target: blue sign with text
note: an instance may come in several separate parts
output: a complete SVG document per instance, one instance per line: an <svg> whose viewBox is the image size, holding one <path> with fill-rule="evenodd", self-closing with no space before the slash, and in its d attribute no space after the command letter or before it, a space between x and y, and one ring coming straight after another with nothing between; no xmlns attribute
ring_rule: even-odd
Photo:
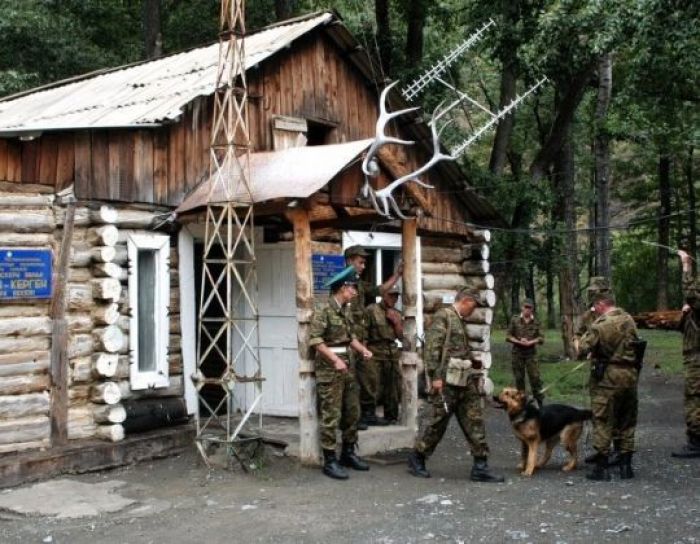
<svg viewBox="0 0 700 544"><path fill-rule="evenodd" d="M50 249L29 250L25 249L0 249L0 299L41 298L50 298L52 291L52 253Z"/></svg>
<svg viewBox="0 0 700 544"><path fill-rule="evenodd" d="M314 254L312 256L313 284L314 292L322 292L330 290L324 284L335 275L346 267L344 256L340 255Z"/></svg>

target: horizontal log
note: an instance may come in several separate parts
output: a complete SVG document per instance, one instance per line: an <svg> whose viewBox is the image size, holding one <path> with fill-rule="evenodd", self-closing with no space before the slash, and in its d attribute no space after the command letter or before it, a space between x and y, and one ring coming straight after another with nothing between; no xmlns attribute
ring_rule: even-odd
<svg viewBox="0 0 700 544"><path fill-rule="evenodd" d="M129 379L130 375L130 371L131 359L130 355L119 355L117 367L114 377L113 377L115 381L120 381L125 379Z"/></svg>
<svg viewBox="0 0 700 544"><path fill-rule="evenodd" d="M180 397L184 396L184 381L182 375L169 377L169 386L161 388L138 390L132 390L128 380L117 382L123 398L128 400L135 399L155 398L166 397Z"/></svg>
<svg viewBox="0 0 700 544"><path fill-rule="evenodd" d="M52 207L54 202L54 195L48 194L28 193L6 192L0 192L0 208L5 207L15 208L20 207Z"/></svg>
<svg viewBox="0 0 700 544"><path fill-rule="evenodd" d="M9 419L37 415L48 415L50 406L49 401L49 392L42 392L40 393L35 393L14 395L0 396L0 419Z"/></svg>
<svg viewBox="0 0 700 544"><path fill-rule="evenodd" d="M496 296L495 291L491 290L483 290L479 292L479 301L481 305L491 308L495 307L496 301Z"/></svg>
<svg viewBox="0 0 700 544"><path fill-rule="evenodd" d="M489 341L491 334L491 327L487 325L468 323L466 327L468 338L475 341Z"/></svg>
<svg viewBox="0 0 700 544"><path fill-rule="evenodd" d="M489 261L485 260L475 261L466 260L462 262L462 273L469 275L474 275L481 276L486 274L489 272L490 266Z"/></svg>
<svg viewBox="0 0 700 544"><path fill-rule="evenodd" d="M39 316L35 317L22 317L0 318L0 336L14 336L19 335L26 336L45 335L50 334L52 330L51 319L47 316Z"/></svg>
<svg viewBox="0 0 700 544"><path fill-rule="evenodd" d="M114 222L120 229L140 229L151 230L157 223L163 212L154 212L145 210L125 209L118 209L116 212L116 216Z"/></svg>
<svg viewBox="0 0 700 544"><path fill-rule="evenodd" d="M6 395L25 394L46 391L50 388L50 380L48 374L28 374L26 375L0 377L0 395Z"/></svg>
<svg viewBox="0 0 700 544"><path fill-rule="evenodd" d="M116 404L114 405L95 405L92 407L93 417L97 423L123 423L126 418L126 410L122 404Z"/></svg>
<svg viewBox="0 0 700 544"><path fill-rule="evenodd" d="M459 274L423 274L422 279L422 286L424 291L439 290L456 290L467 285L465 277Z"/></svg>
<svg viewBox="0 0 700 544"><path fill-rule="evenodd" d="M52 210L40 211L35 210L18 212L14 210L0 210L0 232L29 233L49 233L54 231L56 226Z"/></svg>
<svg viewBox="0 0 700 544"><path fill-rule="evenodd" d="M103 378L112 378L116 373L120 356L118 354L110 353L96 353L91 356L92 361L93 375Z"/></svg>
<svg viewBox="0 0 700 544"><path fill-rule="evenodd" d="M93 296L93 291L92 286L84 283L67 283L67 291L68 309L74 311L91 312L95 304Z"/></svg>
<svg viewBox="0 0 700 544"><path fill-rule="evenodd" d="M491 231L485 229L481 230L473 230L469 237L471 242L473 243L477 242L482 243L487 243L491 241Z"/></svg>
<svg viewBox="0 0 700 544"><path fill-rule="evenodd" d="M16 419L0 421L0 444L4 445L17 443L41 441L49 438L50 428L49 416L30 416Z"/></svg>
<svg viewBox="0 0 700 544"><path fill-rule="evenodd" d="M105 382L99 384L93 385L90 390L90 397L91 401L100 404L114 405L121 401L122 397L120 385L115 382Z"/></svg>
<svg viewBox="0 0 700 544"><path fill-rule="evenodd" d="M49 315L49 306L48 301L41 303L36 303L29 305L5 304L0 304L0 318L13 317L28 317L45 316Z"/></svg>
<svg viewBox="0 0 700 544"><path fill-rule="evenodd" d="M21 183L6 181L0 181L0 191L8 193L28 193L49 194L53 195L55 192L55 187L51 185L28 183Z"/></svg>
<svg viewBox="0 0 700 544"><path fill-rule="evenodd" d="M490 352L478 351L472 351L470 355L471 359L475 361L480 361L484 369L489 369L492 364L492 356Z"/></svg>
<svg viewBox="0 0 700 544"><path fill-rule="evenodd" d="M126 266L128 262L128 251L126 245L122 243L118 243L115 247L115 255L112 261L121 266Z"/></svg>
<svg viewBox="0 0 700 544"><path fill-rule="evenodd" d="M476 243L472 244L465 244L462 248L462 258L465 260L488 260L490 255L490 249L488 244L480 243Z"/></svg>
<svg viewBox="0 0 700 544"><path fill-rule="evenodd" d="M78 283L85 284L91 281L94 277L92 272L89 268L79 267L74 267L68 269L68 281L72 283Z"/></svg>
<svg viewBox="0 0 700 544"><path fill-rule="evenodd" d="M74 216L73 221L75 227L85 227L90 224L89 211L86 207L80 207L74 208ZM54 210L57 225L61 226L65 224L66 208L64 207L55 207Z"/></svg>
<svg viewBox="0 0 700 544"><path fill-rule="evenodd" d="M638 327L643 328L655 329L678 330L682 318L682 314L681 310L668 310L664 311L658 311L643 313L632 317L634 319Z"/></svg>
<svg viewBox="0 0 700 544"><path fill-rule="evenodd" d="M187 421L188 416L184 399L180 398L167 398L163 399L153 399L126 401L124 405L126 413L126 419L123 425L127 433L140 432L144 432L150 430L178 424Z"/></svg>
<svg viewBox="0 0 700 544"><path fill-rule="evenodd" d="M67 435L69 440L78 440L92 438L96 437L97 429L98 425L94 422L87 422L83 421L79 422L73 422L69 421L67 427Z"/></svg>
<svg viewBox="0 0 700 544"><path fill-rule="evenodd" d="M473 289L482 290L492 290L495 285L495 280L493 275L489 274L483 276L466 276L465 279L467 286Z"/></svg>
<svg viewBox="0 0 700 544"><path fill-rule="evenodd" d="M36 336L32 337L0 337L0 354L36 351L47 351L50 347L50 338L47 336Z"/></svg>
<svg viewBox="0 0 700 544"><path fill-rule="evenodd" d="M117 242L119 238L119 231L114 225L104 225L104 226L87 229L87 242L94 246L114 246Z"/></svg>
<svg viewBox="0 0 700 544"><path fill-rule="evenodd" d="M183 374L183 361L181 353L175 353L173 354L169 354L168 358L169 366L169 373L173 375L179 374Z"/></svg>
<svg viewBox="0 0 700 544"><path fill-rule="evenodd" d="M108 262L106 263L100 263L93 265L92 272L95 277L115 278L121 282L127 281L128 277L128 271L116 263Z"/></svg>
<svg viewBox="0 0 700 544"><path fill-rule="evenodd" d="M476 308L471 315L465 318L465 322L475 324L482 324L491 325L493 320L493 310L489 308Z"/></svg>
<svg viewBox="0 0 700 544"><path fill-rule="evenodd" d="M116 249L112 246L73 246L71 253L70 267L87 267L94 263L101 263L112 262L116 255Z"/></svg>
<svg viewBox="0 0 700 544"><path fill-rule="evenodd" d="M29 450L41 449L45 449L50 447L50 439L47 437L41 440L27 442L15 443L0 445L0 453L17 452Z"/></svg>
<svg viewBox="0 0 700 544"><path fill-rule="evenodd" d="M96 346L99 351L104 351L108 353L118 353L123 350L126 344L124 335L121 329L116 325L110 325L110 326L93 330L93 336Z"/></svg>
<svg viewBox="0 0 700 544"><path fill-rule="evenodd" d="M431 246L423 246L421 249L421 260L423 264L428 262L435 263L453 263L460 264L463 259L463 256L461 250L454 248Z"/></svg>
<svg viewBox="0 0 700 544"><path fill-rule="evenodd" d="M69 362L71 370L70 375L70 383L84 383L93 381L92 362L91 357L87 356L83 356L70 360Z"/></svg>
<svg viewBox="0 0 700 544"><path fill-rule="evenodd" d="M4 247L51 247L51 246L55 240L53 233L21 233L7 232L2 234L2 239L0 243Z"/></svg>
<svg viewBox="0 0 700 544"><path fill-rule="evenodd" d="M80 333L78 334L71 334L69 338L67 353L68 358L71 359L83 356L91 355L95 350L95 343L92 334Z"/></svg>
<svg viewBox="0 0 700 544"><path fill-rule="evenodd" d="M66 317L67 328L70 333L83 333L92 331L94 328L94 320L90 314L76 313L69 313Z"/></svg>
<svg viewBox="0 0 700 544"><path fill-rule="evenodd" d="M108 425L98 425L96 431L96 437L108 441L115 442L123 440L125 436L125 430L121 424L112 424Z"/></svg>
<svg viewBox="0 0 700 544"><path fill-rule="evenodd" d="M92 313L92 316L96 324L101 325L111 325L116 324L120 316L118 303L114 302L101 305L96 305Z"/></svg>
<svg viewBox="0 0 700 544"><path fill-rule="evenodd" d="M422 274L462 274L462 268L461 264L457 263L429 262L421 262L421 270Z"/></svg>
<svg viewBox="0 0 700 544"><path fill-rule="evenodd" d="M114 376L117 369L117 365L119 356L117 354L105 353L95 353L90 356L78 357L70 361L71 371L71 381L77 383L87 383Z"/></svg>
<svg viewBox="0 0 700 544"><path fill-rule="evenodd" d="M47 372L49 367L49 358L48 357L34 361L21 363L0 365L0 377L9 376L16 376L32 374L43 374Z"/></svg>
<svg viewBox="0 0 700 544"><path fill-rule="evenodd" d="M490 340L482 341L484 340L471 340L471 338L468 342L469 348L472 350L484 352L490 352Z"/></svg>
<svg viewBox="0 0 700 544"><path fill-rule="evenodd" d="M121 283L118 279L110 278L103 278L99 279L91 280L92 294L93 298L98 300L116 302L120 300L122 289Z"/></svg>
<svg viewBox="0 0 700 544"><path fill-rule="evenodd" d="M117 210L111 206L103 205L98 208L89 210L89 217L92 223L99 224L111 224L116 222L117 218Z"/></svg>
<svg viewBox="0 0 700 544"><path fill-rule="evenodd" d="M71 405L81 404L87 402L89 398L91 386L82 384L80 385L71 385L69 388L69 398Z"/></svg>

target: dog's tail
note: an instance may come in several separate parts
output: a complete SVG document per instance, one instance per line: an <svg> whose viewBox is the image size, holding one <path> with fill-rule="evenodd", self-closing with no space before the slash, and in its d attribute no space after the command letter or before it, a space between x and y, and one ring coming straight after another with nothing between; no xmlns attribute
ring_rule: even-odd
<svg viewBox="0 0 700 544"><path fill-rule="evenodd" d="M592 419L592 411L588 409L577 409L575 419L576 417L576 421L586 421Z"/></svg>

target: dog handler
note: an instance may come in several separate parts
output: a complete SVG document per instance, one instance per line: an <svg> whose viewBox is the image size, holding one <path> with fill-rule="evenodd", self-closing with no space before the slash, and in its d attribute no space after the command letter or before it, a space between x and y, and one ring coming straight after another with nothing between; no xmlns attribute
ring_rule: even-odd
<svg viewBox="0 0 700 544"><path fill-rule="evenodd" d="M489 451L486 438L481 396L483 392L484 378L480 363L471 359L465 320L478 305L478 292L464 288L457 292L454 304L437 312L426 334L424 360L431 387L415 443L415 447L408 460L409 472L415 476L427 478L431 476L425 466L425 461L434 451L448 426L450 418L453 412L470 446L474 461L470 476L471 481L486 482L504 482L503 478L490 473L487 461Z"/></svg>
<svg viewBox="0 0 700 544"><path fill-rule="evenodd" d="M593 470L585 476L592 480L610 480L608 459L612 437L616 434L620 441L620 478L625 479L634 478L631 463L635 445L634 441L638 407L637 389L639 372L635 345L638 341L636 326L631 316L621 308L616 307L613 294L603 292L595 295L593 307L598 317L583 336L578 347L579 359L590 353L592 357L590 388L591 392L591 407L593 414L593 445L597 453Z"/></svg>

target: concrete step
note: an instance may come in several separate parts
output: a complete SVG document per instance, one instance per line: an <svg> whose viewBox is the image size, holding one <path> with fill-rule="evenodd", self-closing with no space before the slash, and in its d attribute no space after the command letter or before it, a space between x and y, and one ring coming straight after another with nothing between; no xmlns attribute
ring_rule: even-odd
<svg viewBox="0 0 700 544"><path fill-rule="evenodd" d="M366 456L388 451L412 447L415 439L415 431L407 426L390 425L392 426L377 427L373 426L364 431L360 431L358 441L359 455Z"/></svg>

